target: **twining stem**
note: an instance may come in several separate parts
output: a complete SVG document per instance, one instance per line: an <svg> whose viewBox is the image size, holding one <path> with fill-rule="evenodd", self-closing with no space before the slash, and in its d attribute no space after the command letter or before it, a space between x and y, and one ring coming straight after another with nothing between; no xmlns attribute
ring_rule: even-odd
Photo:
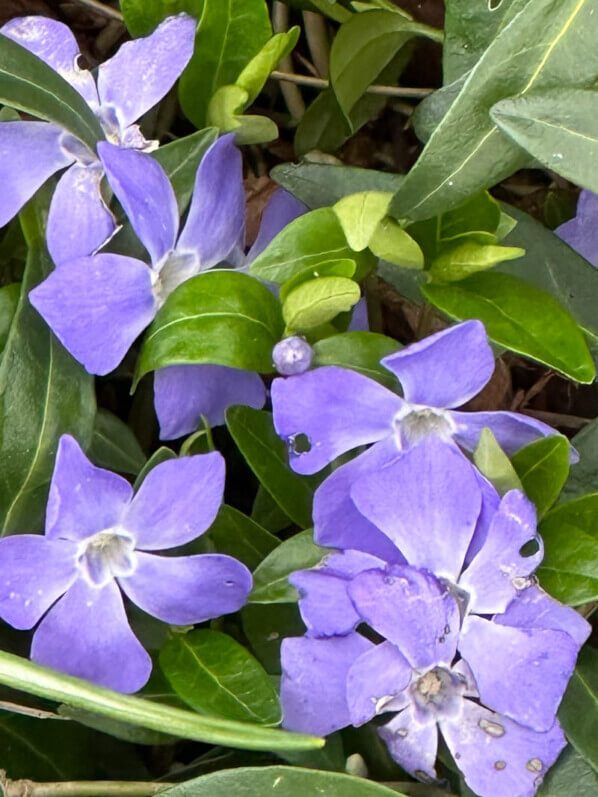
<svg viewBox="0 0 598 797"><path fill-rule="evenodd" d="M120 781L100 781L90 782L80 781L40 783L25 779L17 780L7 779L2 771L0 771L0 784L4 797L151 797L174 786L174 783L167 783Z"/></svg>
<svg viewBox="0 0 598 797"><path fill-rule="evenodd" d="M424 98L435 90L431 88L416 88L380 85L375 84L369 86L366 90L367 93L400 98ZM276 70L271 73L270 78L284 82L292 83L322 90L329 88L329 83L327 80L320 78Z"/></svg>

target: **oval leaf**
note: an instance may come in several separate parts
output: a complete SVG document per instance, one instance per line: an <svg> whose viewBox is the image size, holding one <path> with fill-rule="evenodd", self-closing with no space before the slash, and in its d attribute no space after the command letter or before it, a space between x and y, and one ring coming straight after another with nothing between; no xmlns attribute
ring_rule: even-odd
<svg viewBox="0 0 598 797"><path fill-rule="evenodd" d="M380 364L382 358L399 350L402 345L393 339L377 333L360 331L353 331L325 338L315 343L313 347L314 353L314 366L333 365L354 370L394 390L398 388L397 380L391 372Z"/></svg>
<svg viewBox="0 0 598 797"><path fill-rule="evenodd" d="M536 506L540 519L555 502L568 476L570 456L570 445L568 439L561 435L554 435L536 441L517 452L512 458L512 464L521 481L524 491Z"/></svg>
<svg viewBox="0 0 598 797"><path fill-rule="evenodd" d="M146 463L146 457L139 443L132 430L121 419L104 409L99 409L96 415L91 442L87 451L89 457L96 465L122 473L137 475Z"/></svg>
<svg viewBox="0 0 598 797"><path fill-rule="evenodd" d="M298 591L288 581L288 576L298 570L311 569L321 562L324 557L331 553L331 549L317 545L313 540L313 529L308 529L281 543L271 554L269 554L254 572L254 586L249 598L249 603L286 603L298 601Z"/></svg>
<svg viewBox="0 0 598 797"><path fill-rule="evenodd" d="M580 654L577 665L566 692L559 713L559 718L570 742L581 755L592 765L594 769L598 769L598 747L595 742L598 737L598 650L587 646Z"/></svg>
<svg viewBox="0 0 598 797"><path fill-rule="evenodd" d="M340 313L348 311L358 302L361 294L359 286L353 280L342 277L321 277L303 283L288 295L283 306L283 317L286 323L286 331L291 332L308 331L330 321Z"/></svg>

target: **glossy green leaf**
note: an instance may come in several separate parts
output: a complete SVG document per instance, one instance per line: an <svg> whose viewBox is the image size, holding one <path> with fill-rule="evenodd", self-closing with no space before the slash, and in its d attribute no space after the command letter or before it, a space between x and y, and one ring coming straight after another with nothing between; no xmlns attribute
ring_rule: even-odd
<svg viewBox="0 0 598 797"><path fill-rule="evenodd" d="M33 201L21 212L21 221L29 249L22 289L0 365L0 534L30 532L41 528L58 440L62 434L72 434L85 448L89 444L96 411L93 378L64 349L27 299L29 291L50 273L52 266L45 247L41 207Z"/></svg>
<svg viewBox="0 0 598 797"><path fill-rule="evenodd" d="M299 272L281 285L279 296L280 300L284 303L288 295L296 288L300 285L316 278L336 276L341 277L350 278L354 276L356 269L356 265L353 259L346 259L324 261L316 266L311 266L304 270Z"/></svg>
<svg viewBox="0 0 598 797"><path fill-rule="evenodd" d="M125 23L132 36L136 37L148 35L167 17L178 13L185 12L199 20L201 16L205 0L120 0L120 9L123 15Z"/></svg>
<svg viewBox="0 0 598 797"><path fill-rule="evenodd" d="M541 522L540 531L545 547L545 555L538 572L543 587L552 595L564 603L575 606L598 599L598 493L593 493L559 505L551 510Z"/></svg>
<svg viewBox="0 0 598 797"><path fill-rule="evenodd" d="M594 192L598 192L598 121L596 113L598 102L598 91L567 88L559 88L506 99L494 105L491 111L492 119L503 131L541 163L571 181Z"/></svg>
<svg viewBox="0 0 598 797"><path fill-rule="evenodd" d="M192 196L197 170L205 152L216 140L218 136L218 130L212 126L159 147L151 156L161 164L173 186L180 214L186 209Z"/></svg>
<svg viewBox="0 0 598 797"><path fill-rule="evenodd" d="M353 250L360 251L368 246L376 230L386 214L387 209L392 196L390 192L368 191L354 194L344 197L334 205L334 210L339 218L347 241Z"/></svg>
<svg viewBox="0 0 598 797"><path fill-rule="evenodd" d="M575 87L589 87L598 77L598 55L595 48L596 20L592 18L594 0L515 0L510 21L492 42L469 74L458 95L428 141L422 154L403 182L391 205L391 214L397 218L425 219L457 205L479 190L495 184L526 164L530 156L496 126L489 113L491 107L502 99L550 86L565 73Z"/></svg>
<svg viewBox="0 0 598 797"><path fill-rule="evenodd" d="M553 435L536 441L526 446L514 454L511 460L516 472L520 479L525 492L535 505L540 519L555 502L568 476L570 456L570 444L566 437L559 435Z"/></svg>
<svg viewBox="0 0 598 797"><path fill-rule="evenodd" d="M411 237L407 231L391 218L381 220L369 242L369 248L377 257L388 262L405 268L422 269L424 265L424 255L418 243Z"/></svg>
<svg viewBox="0 0 598 797"><path fill-rule="evenodd" d="M520 248L491 245L481 245L475 242L464 242L445 248L432 262L430 266L430 275L435 279L448 282L457 281L477 272L486 270L503 261L516 259L522 257L526 251Z"/></svg>
<svg viewBox="0 0 598 797"><path fill-rule="evenodd" d="M314 484L313 479L300 476L292 471L288 464L287 446L276 434L270 413L243 406L236 406L228 409L226 413L226 424L240 451L262 485L290 518L298 525L306 529L311 523L311 519Z"/></svg>
<svg viewBox="0 0 598 797"><path fill-rule="evenodd" d="M212 630L197 630L187 634L173 634L160 651L160 667L176 693L198 713L223 717L227 719L269 725L278 724L281 719L281 711L277 695L271 680L259 663L243 646L226 634Z"/></svg>
<svg viewBox="0 0 598 797"><path fill-rule="evenodd" d="M181 78L179 86L179 96L184 113L199 129L205 125L209 100L219 87L234 84L241 71L261 49L272 36L267 6L264 0L205 0L196 35L194 54Z"/></svg>
<svg viewBox="0 0 598 797"><path fill-rule="evenodd" d="M146 461L146 457L137 439L131 429L119 418L105 409L100 408L96 414L91 441L87 453L90 459L98 466L122 473L137 475L143 467Z"/></svg>
<svg viewBox="0 0 598 797"><path fill-rule="evenodd" d="M244 115L243 112L249 103L249 95L246 90L236 85L225 85L216 90L208 105L207 116L207 122L219 128L222 133L235 132L235 140L238 145L245 145L269 142L278 137L278 127L270 118L259 115Z"/></svg>
<svg viewBox="0 0 598 797"><path fill-rule="evenodd" d="M361 292L358 284L352 280L342 277L320 277L303 283L289 293L283 305L283 315L288 333L309 331L330 321L340 313L349 311L360 299Z"/></svg>
<svg viewBox="0 0 598 797"><path fill-rule="evenodd" d="M501 212L499 203L486 191L481 191L462 204L447 212L442 214L438 228L438 239L444 241L452 241L470 233L482 231L495 233L500 222Z"/></svg>
<svg viewBox="0 0 598 797"><path fill-rule="evenodd" d="M519 477L508 457L498 443L490 428L483 428L473 456L475 465L480 471L492 484L501 496L513 489L523 489Z"/></svg>
<svg viewBox="0 0 598 797"><path fill-rule="evenodd" d="M270 674L277 675L281 673L280 650L283 639L287 637L302 636L305 632L305 625L301 619L297 603L277 604L249 604L243 608L241 614L244 632L250 643L253 652Z"/></svg>
<svg viewBox="0 0 598 797"><path fill-rule="evenodd" d="M331 549L317 545L313 540L313 529L308 529L282 542L258 567L254 573L254 585L249 597L249 603L286 603L298 601L298 592L288 581L288 576L298 570L309 569L319 564L325 556L331 553Z"/></svg>
<svg viewBox="0 0 598 797"><path fill-rule="evenodd" d="M513 351L536 360L579 382L591 383L595 376L595 366L582 333L566 310L551 297L532 285L509 275L492 271L473 275L459 282L445 285L429 284L422 287L425 295L435 306L452 317L460 320L479 319L483 321L489 336L493 341Z"/></svg>
<svg viewBox="0 0 598 797"><path fill-rule="evenodd" d="M573 786L576 797L598 797L598 775L586 761L569 745L561 754L553 766L546 775L537 793L538 797L562 797L570 792Z"/></svg>
<svg viewBox="0 0 598 797"><path fill-rule="evenodd" d="M0 103L54 123L68 131L83 142L94 152L97 142L105 137L95 115L78 91L74 88L46 63L6 36L0 36Z"/></svg>
<svg viewBox="0 0 598 797"><path fill-rule="evenodd" d="M272 497L268 491L260 484L257 491L252 508L251 519L273 534L276 534L292 525L292 521L280 507Z"/></svg>
<svg viewBox="0 0 598 797"><path fill-rule="evenodd" d="M382 366L380 362L383 357L396 352L401 348L401 344L389 337L376 333L364 331L352 331L322 339L313 345L314 357L314 366L328 366L332 365L351 369L379 382L392 390L398 390L398 383L392 372Z"/></svg>
<svg viewBox="0 0 598 797"><path fill-rule="evenodd" d="M295 46L300 34L300 28L296 26L285 32L276 34L266 42L260 51L244 68L234 83L247 92L248 105L255 100L262 89L268 77L282 59L291 53Z"/></svg>
<svg viewBox="0 0 598 797"><path fill-rule="evenodd" d="M254 570L267 555L279 544L279 540L256 522L231 506L223 505L206 536L212 541L217 552L232 556L245 564L249 569Z"/></svg>
<svg viewBox="0 0 598 797"><path fill-rule="evenodd" d="M5 348L8 338L13 319L17 309L20 297L21 289L20 283L13 283L0 288L0 355Z"/></svg>
<svg viewBox="0 0 598 797"><path fill-rule="evenodd" d="M15 655L0 651L0 683L34 695L98 713L102 715L184 738L206 743L257 750L275 751L281 749L311 749L323 746L324 741L317 738L214 717L203 717L188 711L175 708L128 695L121 694L73 677L58 673Z"/></svg>
<svg viewBox="0 0 598 797"><path fill-rule="evenodd" d="M320 208L297 218L285 227L253 262L250 269L251 274L263 280L281 284L299 272L325 261L351 258L356 261L358 270L356 280L374 266L375 260L368 251L356 253L349 247L339 219L332 208Z"/></svg>
<svg viewBox="0 0 598 797"><path fill-rule="evenodd" d="M584 427L572 440L572 444L579 454L580 460L571 466L569 477L563 489L561 497L564 501L583 496L595 490L598 483L598 418Z"/></svg>
<svg viewBox="0 0 598 797"><path fill-rule="evenodd" d="M174 787L163 793L168 797L230 797L232 792L239 797L252 797L256 795L276 794L276 797L295 797L299 794L312 795L320 794L329 797L405 797L405 795L368 780L339 773L318 771L300 768L275 766L255 768L241 768L213 773Z"/></svg>
<svg viewBox="0 0 598 797"><path fill-rule="evenodd" d="M169 296L150 327L137 364L136 381L149 372L169 365L210 363L267 373L272 371L271 351L282 335L282 321L279 303L269 290L256 280L243 273L226 270L216 270L202 274L186 281Z"/></svg>
<svg viewBox="0 0 598 797"><path fill-rule="evenodd" d="M587 646L580 653L575 671L572 677L562 702L558 715L565 732L571 744L594 769L598 771L598 747L595 742L598 737L598 649Z"/></svg>

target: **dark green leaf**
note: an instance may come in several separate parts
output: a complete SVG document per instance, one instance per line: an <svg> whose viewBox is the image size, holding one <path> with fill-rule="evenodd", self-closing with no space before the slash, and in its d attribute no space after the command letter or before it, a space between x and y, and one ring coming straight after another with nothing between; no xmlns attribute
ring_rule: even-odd
<svg viewBox="0 0 598 797"><path fill-rule="evenodd" d="M153 745L160 745L173 744L176 740L174 736L143 728L124 722L107 718L92 712L67 706L59 706L58 711L59 715L92 729L102 732L122 741L134 744Z"/></svg>
<svg viewBox="0 0 598 797"><path fill-rule="evenodd" d="M560 497L567 500L582 496L596 489L598 482L598 420L594 420L579 432L573 439L572 444L580 456L580 461L571 467L568 479Z"/></svg>
<svg viewBox="0 0 598 797"><path fill-rule="evenodd" d="M1 288L0 289L0 356L6 345L14 316L20 299L21 287L20 283L13 283Z"/></svg>
<svg viewBox="0 0 598 797"><path fill-rule="evenodd" d="M568 476L570 456L570 443L564 436L554 435L533 442L516 453L512 458L512 463L526 493L536 506L539 518L541 518L555 502Z"/></svg>
<svg viewBox="0 0 598 797"><path fill-rule="evenodd" d="M538 572L542 584L547 591L563 603L575 606L598 599L598 493L593 493L559 505L547 514L540 525L540 531L545 547L545 555Z"/></svg>
<svg viewBox="0 0 598 797"><path fill-rule="evenodd" d="M218 130L213 127L209 127L159 147L152 155L160 164L166 173L174 189L180 213L184 212L192 196L197 170L206 151L216 140L218 136Z"/></svg>
<svg viewBox="0 0 598 797"><path fill-rule="evenodd" d="M96 415L91 442L87 452L91 460L97 465L117 472L137 475L143 467L146 461L146 457L132 430L121 419L104 409L99 409Z"/></svg>
<svg viewBox="0 0 598 797"><path fill-rule="evenodd" d="M288 581L288 576L298 570L310 569L320 563L324 557L332 551L313 542L313 529L308 529L283 542L267 556L254 572L254 586L249 598L249 603L286 603L298 601L298 592Z"/></svg>
<svg viewBox="0 0 598 797"><path fill-rule="evenodd" d="M204 6L204 0L120 0L120 7L126 25L132 36L136 37L148 35L167 17L181 12L185 12L199 20Z"/></svg>
<svg viewBox="0 0 598 797"><path fill-rule="evenodd" d="M598 775L572 747L568 746L561 754L554 766L550 769L537 793L538 797L565 797L574 787L575 797L598 797Z"/></svg>
<svg viewBox="0 0 598 797"><path fill-rule="evenodd" d="M508 457L501 448L493 434L489 428L483 428L477 446L474 452L474 463L480 471L492 484L501 496L513 489L523 489L517 473Z"/></svg>
<svg viewBox="0 0 598 797"><path fill-rule="evenodd" d="M46 63L6 36L0 36L0 103L4 104L54 123L68 131L83 142L94 152L96 143L104 137L102 130L96 117L79 92L74 88Z"/></svg>
<svg viewBox="0 0 598 797"><path fill-rule="evenodd" d="M598 737L598 650L587 646L581 651L576 668L563 699L559 713L559 718L569 740L573 746L594 769L598 771L598 748L596 744Z"/></svg>
<svg viewBox="0 0 598 797"><path fill-rule="evenodd" d="M398 387L397 380L389 370L380 365L380 360L384 357L401 349L401 344L391 338L376 333L359 331L354 331L332 336L319 341L314 344L314 366L333 365L351 369L377 381L395 391Z"/></svg>
<svg viewBox="0 0 598 797"><path fill-rule="evenodd" d="M265 557L279 544L279 540L253 520L232 507L223 504L207 535L214 544L216 551L232 556L242 562L253 571Z"/></svg>
<svg viewBox="0 0 598 797"><path fill-rule="evenodd" d="M261 483L288 516L298 525L305 528L311 524L313 493L313 480L294 473L288 465L288 454L286 444L276 434L270 413L243 406L236 406L228 409L226 413L226 424L235 442L249 465Z"/></svg>
<svg viewBox="0 0 598 797"><path fill-rule="evenodd" d="M231 792L237 797L252 797L274 793L279 797L295 797L299 794L312 795L320 794L329 797L404 797L404 795L368 780L343 774L280 766L278 767L242 768L217 772L177 786L163 793L169 797L230 797Z"/></svg>
<svg viewBox="0 0 598 797"><path fill-rule="evenodd" d="M499 203L486 191L482 191L472 197L467 201L442 215L438 229L439 240L450 241L473 232L485 231L491 233L495 233L500 222L501 212Z"/></svg>
<svg viewBox="0 0 598 797"><path fill-rule="evenodd" d="M435 306L452 317L460 320L479 319L484 322L489 336L493 341L520 354L533 358L575 380L584 383L592 382L595 376L595 367L582 333L575 322L562 306L550 296L532 285L509 275L492 271L473 275L459 282L445 285L429 284L422 287L425 295Z"/></svg>
<svg viewBox="0 0 598 797"><path fill-rule="evenodd" d="M266 373L272 371L272 348L280 338L283 328L279 303L269 290L256 280L243 273L225 270L215 270L187 280L170 295L149 329L137 364L136 381L149 372L169 365L211 363Z"/></svg>
<svg viewBox="0 0 598 797"><path fill-rule="evenodd" d="M243 608L241 615L243 624L243 629L255 654L269 673L276 675L281 673L280 650L282 640L287 637L302 636L305 632L305 626L301 619L297 603L290 604L250 604Z"/></svg>
<svg viewBox="0 0 598 797"><path fill-rule="evenodd" d="M292 521L284 512L272 497L268 491L266 491L260 483L252 508L251 519L272 533L275 534L291 525Z"/></svg>
<svg viewBox="0 0 598 797"><path fill-rule="evenodd" d="M20 215L29 251L21 294L0 365L0 523L1 533L28 532L40 529L58 441L62 434L72 434L85 449L90 442L96 410L93 379L66 351L28 301L28 292L51 272L51 262L44 245L44 231L40 208L32 202Z"/></svg>
<svg viewBox="0 0 598 797"><path fill-rule="evenodd" d="M270 725L277 724L281 719L281 711L276 692L269 677L255 658L241 645L229 636L218 631L208 630L199 630L186 634L173 634L160 651L160 667L177 694L196 711L233 720Z"/></svg>

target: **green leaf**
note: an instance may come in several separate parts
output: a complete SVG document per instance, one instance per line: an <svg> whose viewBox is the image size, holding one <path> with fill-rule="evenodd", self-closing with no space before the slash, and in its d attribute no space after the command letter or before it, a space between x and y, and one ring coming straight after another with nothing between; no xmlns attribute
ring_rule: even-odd
<svg viewBox="0 0 598 797"><path fill-rule="evenodd" d="M525 250L520 248L491 245L481 245L473 241L469 241L444 248L442 252L433 260L430 266L430 273L434 279L449 282L461 280L471 274L491 268L502 261L516 259L525 255Z"/></svg>
<svg viewBox="0 0 598 797"><path fill-rule="evenodd" d="M205 0L196 35L194 54L180 80L179 93L182 108L187 117L199 128L205 125L209 100L220 86L234 84L240 73L272 36L266 0Z"/></svg>
<svg viewBox="0 0 598 797"><path fill-rule="evenodd" d="M377 228L384 218L392 196L391 192L367 191L347 196L338 201L333 208L339 218L349 246L356 251L361 251L368 246Z"/></svg>
<svg viewBox="0 0 598 797"><path fill-rule="evenodd" d="M151 470L159 464L168 460L177 458L177 454L169 448L165 446L158 448L147 461L139 473L134 483L134 491L138 490L144 479Z"/></svg>
<svg viewBox="0 0 598 797"><path fill-rule="evenodd" d="M426 219L459 204L477 191L495 184L526 164L530 157L496 126L489 113L491 107L502 99L553 85L565 74L575 87L590 87L598 77L595 38L598 22L593 17L593 0L516 0L512 8L514 15L486 50L472 70L456 98L428 141L420 158L404 180L391 205L391 214L397 218Z"/></svg>
<svg viewBox="0 0 598 797"><path fill-rule="evenodd" d="M0 356L6 345L11 327L19 302L21 291L21 287L20 283L13 283L0 288Z"/></svg>
<svg viewBox="0 0 598 797"><path fill-rule="evenodd" d="M21 691L79 708L89 710L108 717L180 737L206 743L236 747L246 749L273 751L291 749L311 749L323 746L324 741L315 737L259 727L252 724L236 722L210 717L201 717L191 712L152 702L148 700L118 693L77 678L59 673L12 654L0 651L0 683Z"/></svg>
<svg viewBox="0 0 598 797"><path fill-rule="evenodd" d="M405 797L405 795L368 780L343 774L282 766L253 768L238 768L225 771L216 772L176 786L163 792L166 797L230 797L231 793L238 795L257 795L276 794L276 797L295 797L299 794L312 795L320 794L329 797Z"/></svg>
<svg viewBox="0 0 598 797"><path fill-rule="evenodd" d="M68 131L83 142L94 152L97 142L105 137L95 115L78 91L74 88L45 62L6 36L0 36L0 103L54 123Z"/></svg>
<svg viewBox="0 0 598 797"><path fill-rule="evenodd" d="M536 360L579 382L591 383L595 376L595 367L582 333L567 311L551 297L532 285L510 275L494 272L486 272L471 276L457 283L424 285L422 289L425 295L435 306L452 317L460 320L479 319L485 324L488 335L495 342L513 351Z"/></svg>
<svg viewBox="0 0 598 797"><path fill-rule="evenodd" d="M598 104L598 92L594 90L560 88L546 91L534 92L527 95L503 100L492 107L491 116L495 123L521 147L526 150L545 166L573 182L594 192L598 192L598 126L596 108Z"/></svg>
<svg viewBox="0 0 598 797"><path fill-rule="evenodd" d="M598 736L598 650L586 646L580 653L575 671L572 677L562 702L558 715L566 735L573 746L594 769L598 771L598 748L595 743Z"/></svg>
<svg viewBox="0 0 598 797"><path fill-rule="evenodd" d="M232 556L245 564L249 569L254 570L267 555L279 544L279 540L256 522L239 511L227 505L223 505L207 534L218 552Z"/></svg>
<svg viewBox="0 0 598 797"><path fill-rule="evenodd" d="M196 711L233 720L269 725L279 724L282 715L276 692L269 677L256 659L241 645L226 634L212 630L199 630L186 634L173 634L160 651L160 668L177 694Z"/></svg>
<svg viewBox="0 0 598 797"><path fill-rule="evenodd" d="M320 563L325 556L331 553L331 549L317 545L313 540L313 529L308 529L283 542L267 556L254 572L254 584L253 589L248 599L250 603L286 603L298 601L298 592L288 581L288 576L299 570L310 569Z"/></svg>
<svg viewBox="0 0 598 797"><path fill-rule="evenodd" d="M418 243L396 222L387 217L380 222L369 242L369 248L379 258L393 264L406 268L423 269L424 265L424 255Z"/></svg>
<svg viewBox="0 0 598 797"><path fill-rule="evenodd" d="M301 636L305 633L305 626L301 619L297 603L290 604L248 604L242 610L241 614L244 632L250 643L253 651L265 668L270 674L277 675L281 673L280 648L284 637Z"/></svg>
<svg viewBox="0 0 598 797"><path fill-rule="evenodd" d="M374 259L369 252L354 253L348 244L339 219L332 208L320 208L297 218L285 227L253 262L250 268L251 274L263 280L281 284L299 272L328 260L351 259L356 260L358 272L356 279L360 279L374 264Z"/></svg>
<svg viewBox="0 0 598 797"><path fill-rule="evenodd" d="M576 797L598 797L598 775L573 748L569 745L561 754L554 766L550 769L537 793L538 797L562 797L570 792L573 784Z"/></svg>
<svg viewBox="0 0 598 797"><path fill-rule="evenodd" d="M251 519L273 534L275 534L292 525L292 522L268 492L259 484L252 508Z"/></svg>
<svg viewBox="0 0 598 797"><path fill-rule="evenodd" d="M359 285L352 280L342 277L320 277L303 283L289 293L283 305L283 315L286 325L286 331L290 333L311 330L330 321L340 313L349 311L359 300L361 294Z"/></svg>
<svg viewBox="0 0 598 797"><path fill-rule="evenodd" d="M486 478L490 481L501 496L513 489L523 489L518 475L505 452L501 448L492 432L489 428L483 428L473 456L475 465Z"/></svg>
<svg viewBox="0 0 598 797"><path fill-rule="evenodd" d="M392 390L397 390L398 386L397 380L391 372L380 364L382 358L401 349L401 344L391 338L377 333L361 331L351 331L322 339L314 344L314 366L327 366L332 365L351 369L379 382Z"/></svg>
<svg viewBox="0 0 598 797"><path fill-rule="evenodd" d="M564 603L575 606L598 599L598 492L559 505L550 511L542 521L539 531L544 541L545 555L538 572L543 587L552 595Z"/></svg>
<svg viewBox="0 0 598 797"><path fill-rule="evenodd" d="M519 450L512 458L512 463L526 493L536 506L540 519L555 502L568 476L570 456L570 444L566 437L559 435L552 435L536 441Z"/></svg>
<svg viewBox="0 0 598 797"><path fill-rule="evenodd" d="M218 139L218 130L212 126L159 147L155 152L151 153L153 158L158 161L166 173L173 187L180 213L184 212L188 205L192 195L198 167L206 151Z"/></svg>
<svg viewBox="0 0 598 797"><path fill-rule="evenodd" d="M481 191L457 207L442 214L438 228L438 239L444 241L451 241L474 232L484 231L495 234L501 219L500 204L486 191Z"/></svg>
<svg viewBox="0 0 598 797"><path fill-rule="evenodd" d="M226 270L216 270L201 274L186 281L169 296L150 327L137 364L136 384L145 373L170 365L210 363L265 373L272 372L271 350L281 336L283 329L279 303L269 290L253 278L243 273Z"/></svg>
<svg viewBox="0 0 598 797"><path fill-rule="evenodd" d="M560 498L567 500L585 495L595 489L598 484L598 418L583 428L573 439L572 444L579 454L580 460L571 466L569 476Z"/></svg>
<svg viewBox="0 0 598 797"><path fill-rule="evenodd" d="M105 409L100 408L96 415L91 442L87 451L89 457L98 466L122 473L137 475L143 467L147 459L137 439L131 429L119 418Z"/></svg>
<svg viewBox="0 0 598 797"><path fill-rule="evenodd" d="M249 103L249 96L247 90L235 85L226 85L216 90L209 103L207 113L207 122L219 128L222 133L235 132L235 140L238 145L245 145L263 143L274 140L278 137L278 126L268 117L257 115L244 115L243 112Z"/></svg>
<svg viewBox="0 0 598 797"><path fill-rule="evenodd" d="M299 38L300 30L299 26L294 26L288 32L278 33L270 38L255 57L244 68L234 83L247 92L249 105L253 102L261 91L270 73L275 69L279 62L293 50Z"/></svg>
<svg viewBox="0 0 598 797"><path fill-rule="evenodd" d="M148 35L167 17L178 13L185 12L199 20L201 16L205 0L120 0L120 9L123 15L125 23L132 36L136 37Z"/></svg>
<svg viewBox="0 0 598 797"><path fill-rule="evenodd" d="M311 266L304 270L297 273L283 284L280 289L279 296L280 300L284 303L287 297L296 287L313 279L332 276L350 278L354 276L356 268L355 261L350 259L324 261L316 266Z"/></svg>
<svg viewBox="0 0 598 797"><path fill-rule="evenodd" d="M226 422L228 429L240 451L260 482L285 513L298 525L306 529L311 523L314 480L294 474L288 464L287 446L276 434L270 413L243 406L236 406L228 409L226 413Z"/></svg>
<svg viewBox="0 0 598 797"><path fill-rule="evenodd" d="M21 221L29 250L21 293L0 364L0 534L34 531L41 528L57 445L61 434L72 434L85 449L90 442L96 410L93 379L64 349L28 300L29 291L49 274L52 268L50 259L45 248L42 212L37 204L31 203L21 212Z"/></svg>

